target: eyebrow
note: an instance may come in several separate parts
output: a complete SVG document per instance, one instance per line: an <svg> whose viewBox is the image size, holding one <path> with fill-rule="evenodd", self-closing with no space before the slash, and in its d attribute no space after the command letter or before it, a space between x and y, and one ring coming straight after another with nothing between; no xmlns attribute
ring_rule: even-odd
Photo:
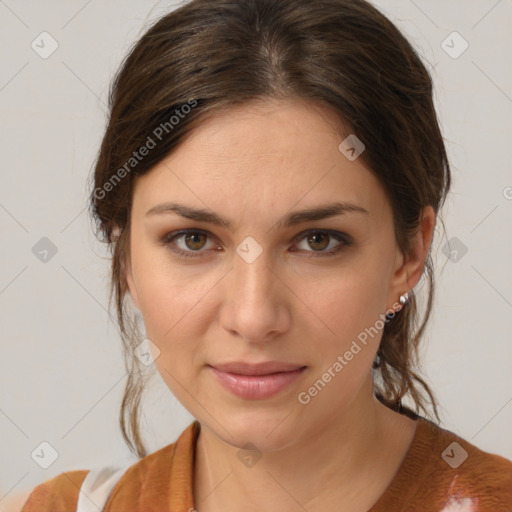
<svg viewBox="0 0 512 512"><path fill-rule="evenodd" d="M277 227L288 227L309 221L317 221L352 212L358 213L369 214L368 210L358 205L347 202L335 202L316 207L299 211L292 212L287 214L277 221ZM200 209L185 205L173 202L165 202L157 205L151 208L146 212L145 217L162 214L174 213L188 219L212 224L232 230L232 222L229 220L215 213L205 209Z"/></svg>

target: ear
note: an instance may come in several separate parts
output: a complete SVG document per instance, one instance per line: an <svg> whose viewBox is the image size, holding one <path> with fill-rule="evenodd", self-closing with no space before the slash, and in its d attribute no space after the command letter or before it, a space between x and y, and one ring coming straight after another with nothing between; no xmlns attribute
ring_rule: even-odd
<svg viewBox="0 0 512 512"><path fill-rule="evenodd" d="M392 309L392 305L398 302L400 295L413 289L419 281L423 273L427 257L432 241L436 220L436 216L433 208L429 205L424 208L420 216L420 222L417 233L411 241L411 254L406 257L398 250L397 264L393 275L388 298L388 309Z"/></svg>
<svg viewBox="0 0 512 512"><path fill-rule="evenodd" d="M136 308L140 311L140 306L139 299L132 273L132 267L131 262L128 256L124 265L125 269L124 273L130 295L133 303Z"/></svg>

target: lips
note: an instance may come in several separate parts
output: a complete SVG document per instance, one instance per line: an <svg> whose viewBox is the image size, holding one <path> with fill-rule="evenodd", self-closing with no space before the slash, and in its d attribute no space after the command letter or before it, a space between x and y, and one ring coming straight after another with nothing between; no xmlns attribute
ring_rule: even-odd
<svg viewBox="0 0 512 512"><path fill-rule="evenodd" d="M244 362L235 362L223 364L210 365L222 372L231 373L239 375L256 376L267 375L275 373L294 371L304 367L304 365L272 361L266 362L253 364Z"/></svg>
<svg viewBox="0 0 512 512"><path fill-rule="evenodd" d="M306 371L307 367L301 365L278 362L268 362L256 364L251 364L243 362L232 362L234 363L220 364L213 366L208 366L216 379L223 387L238 397L252 400L269 398L279 393L288 387Z"/></svg>

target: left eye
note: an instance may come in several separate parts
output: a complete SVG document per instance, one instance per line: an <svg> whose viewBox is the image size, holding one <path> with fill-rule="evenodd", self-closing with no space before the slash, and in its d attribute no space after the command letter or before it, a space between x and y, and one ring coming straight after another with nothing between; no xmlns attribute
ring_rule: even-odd
<svg viewBox="0 0 512 512"><path fill-rule="evenodd" d="M311 230L301 234L294 239L297 241L303 241L311 247L318 250L298 249L311 253L311 257L316 253L322 253L317 256L331 256L336 254L346 247L352 244L348 236L340 232L328 230ZM185 230L168 234L163 237L162 244L167 246L175 253L181 257L190 258L194 258L201 257L202 250L205 246L204 242L208 238L209 233L198 230ZM338 244L332 247L332 239L338 240ZM184 243L181 247L179 242ZM292 252L298 251L294 248Z"/></svg>
<svg viewBox="0 0 512 512"><path fill-rule="evenodd" d="M324 253L327 255L331 255L335 254L350 244L346 235L338 232L324 231L310 231L307 233L300 236L299 240L302 240L311 247L318 250L311 251L304 249L307 252L311 252L315 253L319 252ZM332 246L333 239L338 241L337 245ZM326 249L330 248L330 250Z"/></svg>

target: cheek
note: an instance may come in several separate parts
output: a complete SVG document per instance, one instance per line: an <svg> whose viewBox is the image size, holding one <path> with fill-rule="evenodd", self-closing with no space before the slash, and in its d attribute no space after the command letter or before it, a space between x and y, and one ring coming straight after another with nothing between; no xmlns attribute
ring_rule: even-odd
<svg viewBox="0 0 512 512"><path fill-rule="evenodd" d="M368 376L380 342L385 324L384 319L386 295L386 288L378 277L380 275L377 269L370 273L368 264L365 272L346 273L338 280L331 283L328 292L318 293L308 297L315 302L314 310L323 322L321 328L324 335L312 336L317 355L317 367L311 377L309 385L320 379L319 387L328 382L329 391L322 393L326 400L328 394L334 401L343 401L354 392Z"/></svg>
<svg viewBox="0 0 512 512"><path fill-rule="evenodd" d="M195 395L195 373L200 363L199 357L201 356L200 346L203 336L201 331L204 319L198 317L201 310L199 301L204 294L200 288L195 288L190 285L169 284L165 280L152 278L147 280L142 292L141 305L141 310L147 337L159 348L159 354L155 361L155 365L160 375L174 396L183 404L189 406L190 394Z"/></svg>
<svg viewBox="0 0 512 512"><path fill-rule="evenodd" d="M186 323L184 320L198 302L197 293L189 288L184 288L174 285L167 285L160 280L153 280L147 281L139 295L141 310L147 334L151 334L156 339L163 343L173 338L174 335L181 330Z"/></svg>
<svg viewBox="0 0 512 512"><path fill-rule="evenodd" d="M190 326L194 325L191 319L198 315L201 310L201 301L215 285L214 277L194 269L190 266L184 269L171 262L170 258L162 248L146 248L138 251L136 279L140 308L148 337L153 336L161 345L174 340L176 336L183 337Z"/></svg>
<svg viewBox="0 0 512 512"><path fill-rule="evenodd" d="M371 268L367 265L365 272L347 272L336 281L332 281L318 293L306 295L309 299L314 301L314 310L329 329L324 330L334 338L339 339L341 344L350 343L351 339L355 338L361 333L375 325L380 326L381 322L377 322L385 311L387 295L387 289L379 275L378 271L371 272Z"/></svg>
<svg viewBox="0 0 512 512"><path fill-rule="evenodd" d="M191 390L194 385L194 373L203 364L201 346L206 331L211 324L214 309L207 306L208 294L218 280L205 274L192 276L192 272L179 272L153 264L145 266L140 265L137 277L137 287L146 336L157 346L160 351L155 364L164 381L179 400L186 399L186 395L182 397L182 385Z"/></svg>
<svg viewBox="0 0 512 512"><path fill-rule="evenodd" d="M384 321L380 319L379 301L374 299L374 287L359 281L358 285L349 286L347 280L344 284L319 300L317 304L329 329L323 328L324 336L312 336L315 358L310 374L299 391L298 400L312 414L324 414L320 411L330 411L334 414L343 410L370 377L370 373L381 338Z"/></svg>

